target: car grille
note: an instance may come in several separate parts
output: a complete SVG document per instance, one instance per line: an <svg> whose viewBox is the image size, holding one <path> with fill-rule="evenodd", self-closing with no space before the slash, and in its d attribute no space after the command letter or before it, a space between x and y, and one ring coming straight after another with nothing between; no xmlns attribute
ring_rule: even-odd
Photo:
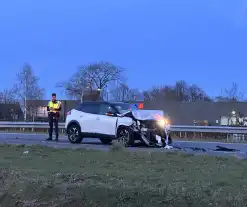
<svg viewBox="0 0 247 207"><path fill-rule="evenodd" d="M158 126L156 126L156 121L152 120L144 120L146 121L141 121L141 123L142 127L150 129L154 129Z"/></svg>

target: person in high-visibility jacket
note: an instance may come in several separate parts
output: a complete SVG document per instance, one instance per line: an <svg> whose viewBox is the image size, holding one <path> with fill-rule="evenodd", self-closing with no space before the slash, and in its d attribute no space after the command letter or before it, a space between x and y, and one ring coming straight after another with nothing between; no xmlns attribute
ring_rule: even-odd
<svg viewBox="0 0 247 207"><path fill-rule="evenodd" d="M55 125L55 129L56 139L54 140L58 141L58 135L59 137L58 128L58 121L60 116L61 106L61 102L56 100L56 95L54 92L52 95L52 100L50 101L49 102L47 106L48 115L49 125L49 137L45 140L52 140L53 128L53 124Z"/></svg>

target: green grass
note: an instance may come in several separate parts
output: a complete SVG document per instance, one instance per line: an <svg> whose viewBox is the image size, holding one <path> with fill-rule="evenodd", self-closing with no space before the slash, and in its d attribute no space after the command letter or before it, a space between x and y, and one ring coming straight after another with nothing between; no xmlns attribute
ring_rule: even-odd
<svg viewBox="0 0 247 207"><path fill-rule="evenodd" d="M111 206L147 206L151 207L158 206L179 206L183 207L192 206L198 207L203 206L216 206L220 207L235 206L245 206L247 201L247 161L241 161L234 158L222 158L174 153L157 153L143 152L133 153L127 152L119 146L113 146L110 152L96 151L91 151L84 149L76 150L48 148L37 146L27 147L22 145L18 146L4 145L0 145L0 203L3 207L14 206L100 206L104 207Z"/></svg>

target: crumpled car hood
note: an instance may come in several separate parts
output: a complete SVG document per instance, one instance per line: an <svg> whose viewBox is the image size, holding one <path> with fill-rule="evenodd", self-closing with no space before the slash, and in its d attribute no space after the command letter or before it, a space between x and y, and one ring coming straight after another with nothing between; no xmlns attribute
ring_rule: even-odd
<svg viewBox="0 0 247 207"><path fill-rule="evenodd" d="M140 120L158 120L160 118L164 118L164 112L161 110L134 110L132 111L132 115L133 115L135 119Z"/></svg>

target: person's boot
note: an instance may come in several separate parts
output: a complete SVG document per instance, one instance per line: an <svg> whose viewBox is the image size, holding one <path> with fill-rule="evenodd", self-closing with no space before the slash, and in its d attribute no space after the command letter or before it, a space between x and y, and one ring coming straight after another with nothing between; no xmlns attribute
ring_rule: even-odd
<svg viewBox="0 0 247 207"><path fill-rule="evenodd" d="M49 137L45 140L48 141L52 141L52 137Z"/></svg>
<svg viewBox="0 0 247 207"><path fill-rule="evenodd" d="M56 141L60 141L58 139L58 135L55 140Z"/></svg>

